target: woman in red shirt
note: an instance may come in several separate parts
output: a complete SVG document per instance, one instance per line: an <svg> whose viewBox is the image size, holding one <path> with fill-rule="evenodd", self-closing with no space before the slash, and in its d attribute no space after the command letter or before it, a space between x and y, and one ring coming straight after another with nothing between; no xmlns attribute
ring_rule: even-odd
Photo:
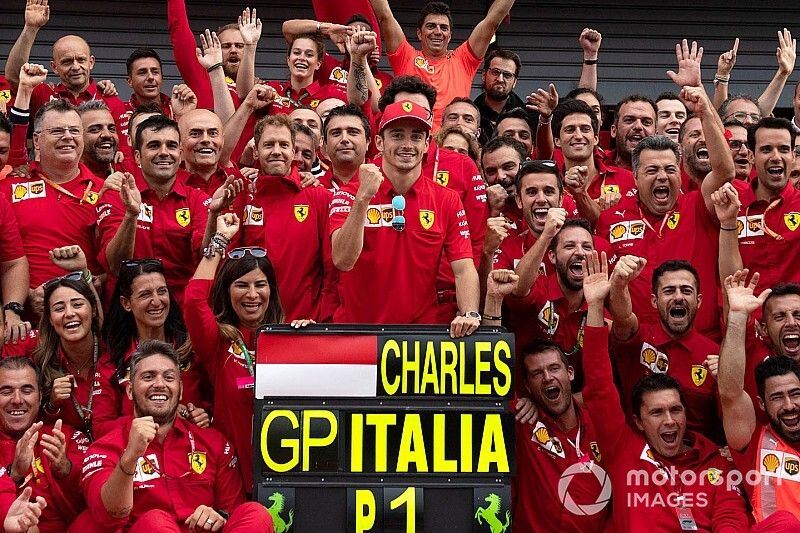
<svg viewBox="0 0 800 533"><path fill-rule="evenodd" d="M233 214L225 214L217 218L217 231L199 264L194 276L187 285L184 297L184 318L199 361L205 368L213 384L215 413L213 425L232 441L240 462L246 490L250 494L253 489L252 429L253 423L255 343L258 328L265 324L283 322L285 318L280 301L274 269L263 248L237 248L227 253L227 259L217 275L217 269L226 253L226 247L239 228L239 219ZM291 322L296 327L304 326L314 321L301 320Z"/></svg>

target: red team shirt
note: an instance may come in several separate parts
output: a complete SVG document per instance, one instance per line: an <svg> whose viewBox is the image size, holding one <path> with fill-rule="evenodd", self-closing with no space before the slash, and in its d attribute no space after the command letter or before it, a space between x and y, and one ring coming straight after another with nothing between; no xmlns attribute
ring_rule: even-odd
<svg viewBox="0 0 800 533"><path fill-rule="evenodd" d="M118 136L127 138L128 134L128 127L131 116L141 104L135 94L132 94L129 100L124 103L125 114L120 124L123 130L118 130ZM172 109L170 96L160 92L160 99L159 103L161 108L161 112L166 116L170 118L174 118Z"/></svg>
<svg viewBox="0 0 800 533"><path fill-rule="evenodd" d="M0 234L0 263L16 260L26 255L22 240L14 213L10 204L5 195L0 195L0 226L3 230ZM0 182L1 187L3 182Z"/></svg>
<svg viewBox="0 0 800 533"><path fill-rule="evenodd" d="M599 148L595 149L594 161L598 174L592 178L587 190L591 198L596 200L603 193L619 192L624 199L628 192L636 189L635 177L631 171L614 166L604 159L604 151ZM565 173L565 166L563 156L563 152L560 148L556 148L554 152L554 159L562 175Z"/></svg>
<svg viewBox="0 0 800 533"><path fill-rule="evenodd" d="M396 214L392 208L392 198L396 195L389 180L384 180L375 196L371 199L364 225L363 249L352 270L339 273L339 296L341 304L334 314L334 322L367 323L436 323L436 280L442 254L450 262L462 259L473 259L470 242L470 233L463 206L456 193L421 176L405 195L405 230L399 231L392 228L391 221ZM331 203L329 230L331 234L342 227L351 209L359 183L351 181L336 192Z"/></svg>

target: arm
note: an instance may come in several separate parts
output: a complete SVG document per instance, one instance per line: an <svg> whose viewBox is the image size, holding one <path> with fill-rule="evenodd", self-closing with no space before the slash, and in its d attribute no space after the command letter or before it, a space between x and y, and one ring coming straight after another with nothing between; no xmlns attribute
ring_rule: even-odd
<svg viewBox="0 0 800 533"><path fill-rule="evenodd" d="M632 308L632 302L629 290L629 285L642 271L646 264L646 259L630 255L626 255L619 259L611 276L611 285L609 303L609 308L612 318L612 336L619 341L626 341L632 338L639 330L638 318Z"/></svg>
<svg viewBox="0 0 800 533"><path fill-rule="evenodd" d="M580 79L578 85L579 88L588 88L597 91L597 64L602 38L601 33L596 30L588 28L584 28L581 33L579 39L579 43L583 51L583 60Z"/></svg>
<svg viewBox="0 0 800 533"><path fill-rule="evenodd" d="M27 0L24 17L25 21L23 29L9 53L5 68L5 75L12 87L18 85L20 80L19 76L20 70L24 64L28 62L31 50L39 30L49 22L49 12L48 0Z"/></svg>
<svg viewBox="0 0 800 533"><path fill-rule="evenodd" d="M390 54L396 51L405 38L402 28L392 13L388 0L370 0L376 17L380 27L383 42L387 53Z"/></svg>
<svg viewBox="0 0 800 533"><path fill-rule="evenodd" d="M502 305L504 298L508 295L512 293L514 286L519 279L513 270L504 269L491 271L486 282L487 289L481 325L501 326ZM498 319L489 319L487 316L498 317Z"/></svg>
<svg viewBox="0 0 800 533"><path fill-rule="evenodd" d="M472 311L478 311L480 302L480 286L476 269L472 259L460 259L450 263L454 273L455 278L456 294L459 310L463 312Z"/></svg>
<svg viewBox="0 0 800 533"><path fill-rule="evenodd" d="M731 72L736 62L739 43L739 38L737 37L734 42L733 49L723 53L719 56L717 69L714 80L714 86L715 90L713 100L714 109L720 109L721 105L728 97L728 88Z"/></svg>
<svg viewBox="0 0 800 533"><path fill-rule="evenodd" d="M754 274L749 284L745 284L748 270L744 269L725 279L724 286L729 304L729 309L726 334L721 347L717 383L722 410L723 426L728 444L734 450L741 451L747 446L756 428L755 408L748 394L744 390L744 381L746 365L745 342L747 323L751 313L760 307L771 291L767 289L757 298L753 293L759 278L758 272Z"/></svg>
<svg viewBox="0 0 800 533"><path fill-rule="evenodd" d="M345 37L352 33L352 28L345 25L331 23L308 19L292 19L284 22L282 26L282 33L287 43L291 43L297 35L319 33L329 38L341 51L345 41Z"/></svg>
<svg viewBox="0 0 800 533"><path fill-rule="evenodd" d="M519 281L512 294L516 297L521 298L528 295L539 274L539 267L553 239L563 225L566 218L566 211L562 208L550 208L548 211L544 229L539 237L534 244L525 254L520 261L515 270L519 277Z"/></svg>
<svg viewBox="0 0 800 533"><path fill-rule="evenodd" d="M239 28L245 45L237 74L236 85L237 93L241 99L249 93L255 82L255 60L258 42L260 39L262 31L262 24L259 18L256 17L256 9L254 8L251 16L249 8L245 8L238 20Z"/></svg>
<svg viewBox="0 0 800 533"><path fill-rule="evenodd" d="M238 143L249 118L256 110L264 108L274 100L277 94L274 88L265 85L255 85L248 94L239 107L233 114L228 121L224 123L224 143L219 160L229 160L232 153Z"/></svg>
<svg viewBox="0 0 800 533"><path fill-rule="evenodd" d="M136 186L133 176L129 173L125 173L119 193L125 211L121 222L114 236L108 244L106 251L106 258L109 267L109 271L114 273L118 272L122 261L133 257L135 245L136 229L136 224L141 208L141 196ZM108 209L116 209L112 205Z"/></svg>
<svg viewBox="0 0 800 533"><path fill-rule="evenodd" d="M368 58L370 54L376 47L376 33L369 31L358 31L346 38L346 46L351 58L348 75L347 94L349 103L354 104L360 107L371 98L371 108L376 111L380 93L373 75L368 65Z"/></svg>
<svg viewBox="0 0 800 533"><path fill-rule="evenodd" d="M219 224L218 217L231 206L236 197L244 188L244 183L242 178L237 178L229 175L226 180L214 193L208 205L208 214L201 247L205 248L211 240L211 238L217 230ZM203 194L204 199L208 197Z"/></svg>
<svg viewBox="0 0 800 533"><path fill-rule="evenodd" d="M551 83L547 91L541 88L527 97L527 103L526 108L530 111L535 111L539 113L539 120L536 133L536 153L538 159L551 159L554 149L554 143L552 131L550 124L552 117L552 113L557 106L559 101L559 96L554 85Z"/></svg>
<svg viewBox="0 0 800 533"><path fill-rule="evenodd" d="M573 198L580 215L588 220L594 225L599 218L601 211L599 203L592 199L588 192L589 179L587 166L580 165L569 168L564 175L564 186Z"/></svg>
<svg viewBox="0 0 800 533"><path fill-rule="evenodd" d="M478 273L481 284L481 292L485 294L486 288L486 281L494 267L494 260L495 256L498 251L503 240L508 236L511 226L503 216L488 218L486 237L483 243L481 257L478 269Z"/></svg>
<svg viewBox="0 0 800 533"><path fill-rule="evenodd" d="M362 164L359 171L359 186L346 219L342 227L334 231L331 236L332 246L332 260L335 267L342 271L348 271L352 269L357 261L363 248L364 228L364 222L370 201L377 192L384 178L379 168L373 164Z"/></svg>
<svg viewBox="0 0 800 533"><path fill-rule="evenodd" d="M222 49L218 36L207 29L200 36L201 46L195 49L196 62L205 69L210 83L214 111L224 124L232 116L235 110L222 65ZM248 55L245 50L244 56Z"/></svg>
<svg viewBox="0 0 800 533"><path fill-rule="evenodd" d="M744 268L738 244L738 214L741 206L736 189L729 182L713 193L711 197L717 217L720 223L718 265L720 282L723 287L727 278ZM728 304L726 291L722 291L723 299L723 317L728 316Z"/></svg>
<svg viewBox="0 0 800 533"><path fill-rule="evenodd" d="M794 69L796 57L796 39L792 39L791 33L784 27L783 32L779 31L778 34L779 45L776 52L778 64L778 69L770 83L758 99L759 110L763 116L770 116L781 95L783 89L789 77Z"/></svg>
<svg viewBox="0 0 800 533"><path fill-rule="evenodd" d="M168 25L173 54L179 72L186 84L190 86L197 96L198 102L198 108L207 109L214 109L214 101L208 72L198 63L194 49L196 45L195 37L190 27L186 9L185 0L167 0Z"/></svg>
<svg viewBox="0 0 800 533"><path fill-rule="evenodd" d="M136 470L138 459L145 453L150 443L156 436L157 426L152 417L135 418L132 422L127 444L110 476L101 488L101 500L106 512L112 517L117 518L129 516L133 506L133 476Z"/></svg>
<svg viewBox="0 0 800 533"><path fill-rule="evenodd" d="M482 21L478 23L468 38L468 42L471 49L478 58L482 58L485 54L493 36L502 21L509 13L514 3L514 0L494 0L490 7L486 16Z"/></svg>

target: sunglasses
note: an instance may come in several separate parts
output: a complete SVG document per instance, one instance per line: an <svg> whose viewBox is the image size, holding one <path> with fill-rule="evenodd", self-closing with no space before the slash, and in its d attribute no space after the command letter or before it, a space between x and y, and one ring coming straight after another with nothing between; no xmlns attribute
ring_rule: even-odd
<svg viewBox="0 0 800 533"><path fill-rule="evenodd" d="M259 247L241 247L232 249L228 253L228 257L231 259L240 259L249 254L256 258L263 258L267 256L267 252L266 249Z"/></svg>
<svg viewBox="0 0 800 533"><path fill-rule="evenodd" d="M391 223L392 227L397 231L402 231L405 229L406 223L404 212L406 205L405 197L399 195L395 195L392 200L393 217Z"/></svg>
<svg viewBox="0 0 800 533"><path fill-rule="evenodd" d="M78 281L83 279L83 271L75 271L70 273L63 276L58 277L51 279L44 283L43 287L45 291L64 280Z"/></svg>
<svg viewBox="0 0 800 533"><path fill-rule="evenodd" d="M133 259L123 260L120 265L122 269L123 268L130 269L137 268L144 265L157 266L163 268L163 264L159 259L151 258L146 259Z"/></svg>

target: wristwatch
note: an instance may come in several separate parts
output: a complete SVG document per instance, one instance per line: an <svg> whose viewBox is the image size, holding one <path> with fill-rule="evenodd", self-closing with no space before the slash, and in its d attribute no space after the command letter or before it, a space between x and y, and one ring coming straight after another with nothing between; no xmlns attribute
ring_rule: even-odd
<svg viewBox="0 0 800 533"><path fill-rule="evenodd" d="M475 311L468 311L463 314L467 318L472 318L476 319L480 321L482 318L481 314Z"/></svg>
<svg viewBox="0 0 800 533"><path fill-rule="evenodd" d="M21 317L24 312L24 306L17 302L9 302L3 306L3 311L9 310Z"/></svg>

